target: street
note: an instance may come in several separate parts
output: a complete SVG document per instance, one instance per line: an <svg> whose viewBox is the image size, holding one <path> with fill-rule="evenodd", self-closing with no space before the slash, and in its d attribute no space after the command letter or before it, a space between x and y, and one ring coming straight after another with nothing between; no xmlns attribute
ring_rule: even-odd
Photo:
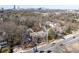
<svg viewBox="0 0 79 59"><path fill-rule="evenodd" d="M48 44L45 44L37 46L38 52L36 53L40 53L40 51L42 51L46 53L48 52L46 51L51 51L53 53L57 53L62 52L64 51L60 51L64 45L66 45L77 42L79 41L79 36L78 31L77 33L68 35L63 38L65 39L60 39L55 41ZM16 53L20 52L21 53L33 53L33 51L34 53L33 48L27 50L17 51Z"/></svg>

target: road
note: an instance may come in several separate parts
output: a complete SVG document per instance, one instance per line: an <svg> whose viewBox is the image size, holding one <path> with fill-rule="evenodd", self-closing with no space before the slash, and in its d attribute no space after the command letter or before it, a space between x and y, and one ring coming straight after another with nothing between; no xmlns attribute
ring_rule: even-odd
<svg viewBox="0 0 79 59"><path fill-rule="evenodd" d="M53 52L57 53L62 52L60 53L64 52L62 51L64 47L64 46L77 42L79 42L79 35L78 37L79 34L74 37L75 38L71 37L69 38L61 41L55 44L54 46L50 47L47 49L45 50L51 50Z"/></svg>
<svg viewBox="0 0 79 59"><path fill-rule="evenodd" d="M62 49L64 46L65 45L72 44L70 43L78 42L79 40L79 32L73 34L71 34L64 37L64 39L60 39L55 41L48 44L41 45L37 46L38 50L37 54L38 53L41 51L44 51L45 53L49 50L51 50L53 54L54 53L59 53L63 52ZM32 47L31 49L19 51L15 53L21 52L22 53L33 53L34 52ZM54 43L55 43L55 44L54 45Z"/></svg>

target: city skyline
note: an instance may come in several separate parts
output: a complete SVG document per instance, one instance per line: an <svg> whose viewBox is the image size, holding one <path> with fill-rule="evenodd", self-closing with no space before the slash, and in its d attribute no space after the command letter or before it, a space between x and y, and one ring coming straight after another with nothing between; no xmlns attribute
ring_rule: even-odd
<svg viewBox="0 0 79 59"><path fill-rule="evenodd" d="M53 9L79 9L79 5L15 5L17 9L20 8L25 8L23 9L32 8L40 8ZM7 9L11 9L15 6L13 5L0 5L0 10L2 8Z"/></svg>

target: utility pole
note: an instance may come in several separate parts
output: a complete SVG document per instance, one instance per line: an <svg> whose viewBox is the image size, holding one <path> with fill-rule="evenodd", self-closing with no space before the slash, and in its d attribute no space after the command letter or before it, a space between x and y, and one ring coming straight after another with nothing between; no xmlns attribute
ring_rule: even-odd
<svg viewBox="0 0 79 59"><path fill-rule="evenodd" d="M47 24L46 26L46 41L48 45L48 35Z"/></svg>
<svg viewBox="0 0 79 59"><path fill-rule="evenodd" d="M45 37L46 40L47 45L48 43L48 31L47 26L48 28L47 24L46 25L45 23L44 30L46 34L46 39Z"/></svg>

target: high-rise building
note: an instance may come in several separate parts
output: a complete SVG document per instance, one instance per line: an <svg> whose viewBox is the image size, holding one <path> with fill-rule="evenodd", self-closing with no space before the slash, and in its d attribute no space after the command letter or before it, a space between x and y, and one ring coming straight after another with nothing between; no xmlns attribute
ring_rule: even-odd
<svg viewBox="0 0 79 59"><path fill-rule="evenodd" d="M14 4L13 9L16 10L16 6Z"/></svg>

